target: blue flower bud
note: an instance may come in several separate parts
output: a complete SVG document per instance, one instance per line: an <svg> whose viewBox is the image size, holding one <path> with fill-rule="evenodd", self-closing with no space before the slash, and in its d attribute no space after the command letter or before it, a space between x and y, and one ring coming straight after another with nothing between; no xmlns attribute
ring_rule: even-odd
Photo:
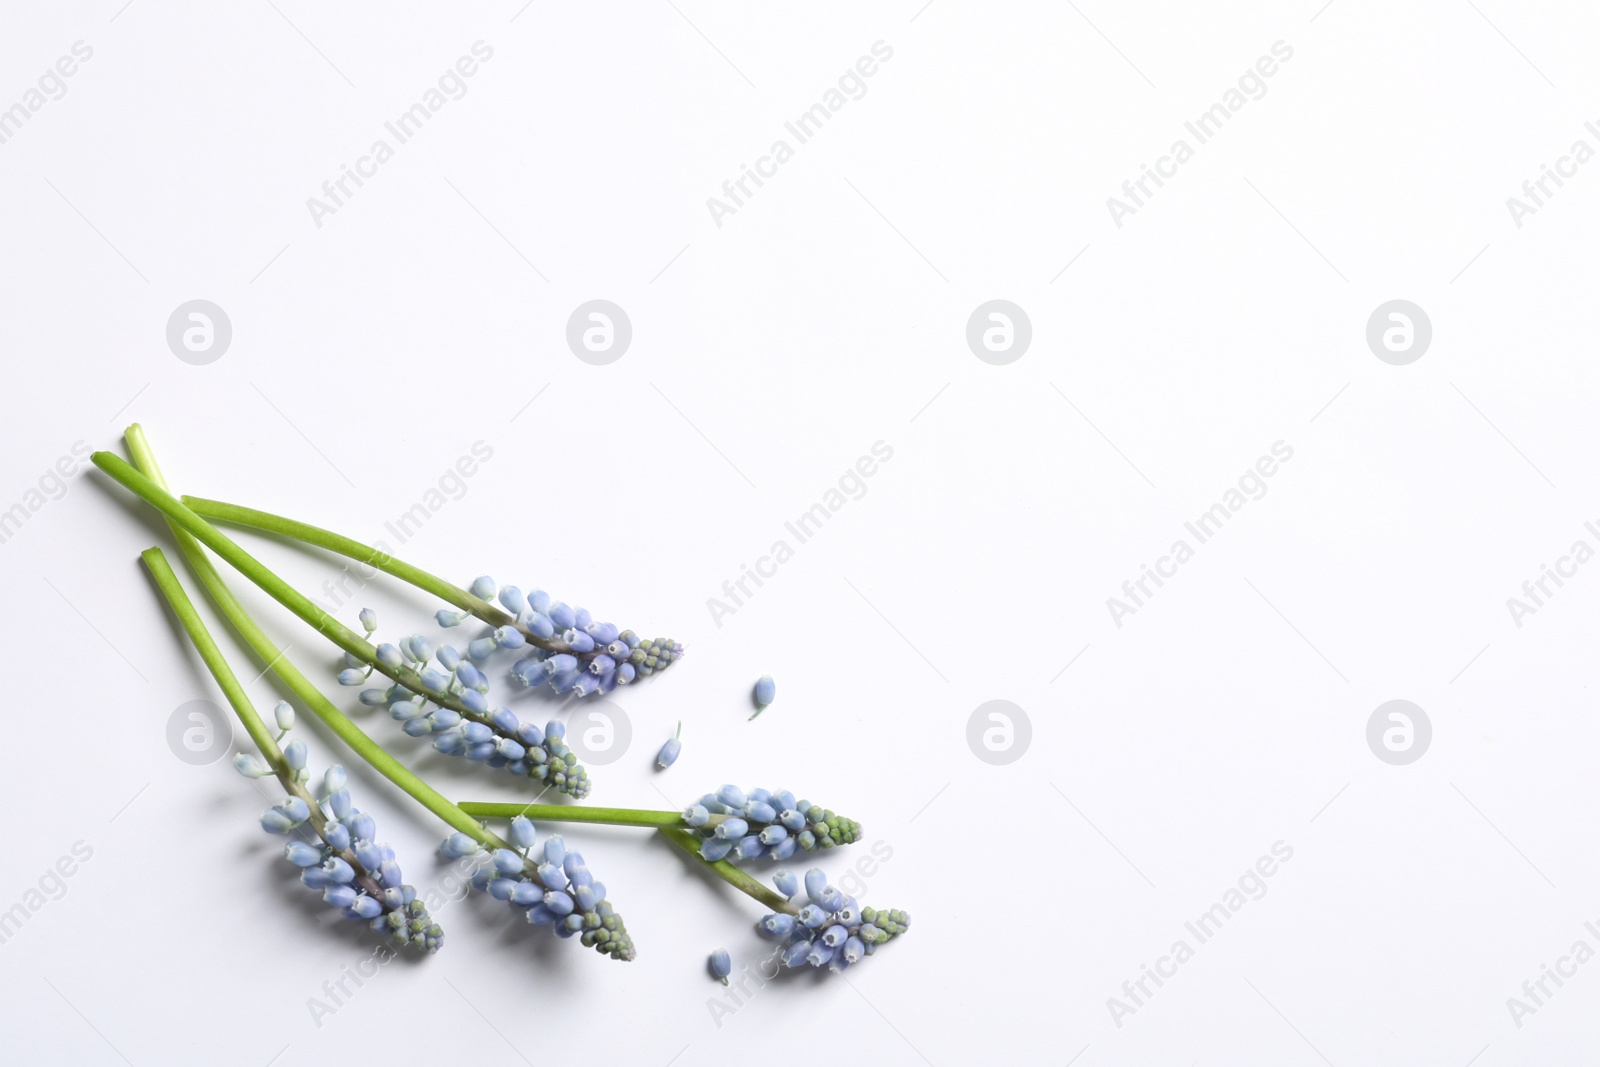
<svg viewBox="0 0 1600 1067"><path fill-rule="evenodd" d="M300 740L295 740L285 747L283 752L285 761L291 770L298 772L306 767L307 761L307 748L304 742Z"/></svg>
<svg viewBox="0 0 1600 1067"><path fill-rule="evenodd" d="M604 675L610 673L616 669L617 664L610 656L604 653L599 653L590 660L588 668L589 673L596 675Z"/></svg>
<svg viewBox="0 0 1600 1067"><path fill-rule="evenodd" d="M569 915L574 911L575 905L571 897L564 892L553 890L545 892L543 899L544 906L559 916Z"/></svg>
<svg viewBox="0 0 1600 1067"><path fill-rule="evenodd" d="M709 838L701 842L699 849L699 854L701 858L709 862L715 862L725 858L734 845L733 841L717 838Z"/></svg>
<svg viewBox="0 0 1600 1067"><path fill-rule="evenodd" d="M587 634L572 627L563 632L562 639L576 653L586 653L592 651L595 646L593 639Z"/></svg>
<svg viewBox="0 0 1600 1067"><path fill-rule="evenodd" d="M367 680L368 672L357 668L345 668L338 673L338 683L343 686L355 686L363 684Z"/></svg>
<svg viewBox="0 0 1600 1067"><path fill-rule="evenodd" d="M509 762L513 762L523 759L526 753L525 747L509 738L500 738L497 743L498 752Z"/></svg>
<svg viewBox="0 0 1600 1067"><path fill-rule="evenodd" d="M675 734L664 743L657 756L657 767L664 769L675 763L681 752L681 720L679 720Z"/></svg>
<svg viewBox="0 0 1600 1067"><path fill-rule="evenodd" d="M270 767L258 757L252 754L240 753L233 758L233 767L240 774L248 778L259 778L267 776L273 773Z"/></svg>
<svg viewBox="0 0 1600 1067"><path fill-rule="evenodd" d="M709 818L709 814L703 805L695 804L685 809L682 816L686 824L691 827L699 827L705 825Z"/></svg>
<svg viewBox="0 0 1600 1067"><path fill-rule="evenodd" d="M535 611L527 616L523 624L532 634L541 639L549 639L555 634L555 624L548 616Z"/></svg>
<svg viewBox="0 0 1600 1067"><path fill-rule="evenodd" d="M375 825L371 816L357 811L344 821L352 836L357 840L371 840L375 835Z"/></svg>
<svg viewBox="0 0 1600 1067"><path fill-rule="evenodd" d="M510 900L513 904L526 907L538 904L542 901L542 890L534 882L518 880L515 885Z"/></svg>
<svg viewBox="0 0 1600 1067"><path fill-rule="evenodd" d="M461 653L453 645L442 644L435 654L435 658L442 668L447 671L455 671L462 663Z"/></svg>
<svg viewBox="0 0 1600 1067"><path fill-rule="evenodd" d="M734 810L742 810L747 802L747 797L743 790L736 786L729 784L725 784L718 790L717 799L722 803Z"/></svg>
<svg viewBox="0 0 1600 1067"><path fill-rule="evenodd" d="M813 941L811 948L806 957L806 962L815 967L823 966L831 960L834 954L834 949L824 944L821 940Z"/></svg>
<svg viewBox="0 0 1600 1067"><path fill-rule="evenodd" d="M477 744L489 741L494 737L494 732L489 725L477 722L467 722L463 728L463 735L468 744Z"/></svg>
<svg viewBox="0 0 1600 1067"><path fill-rule="evenodd" d="M399 648L390 643L380 643L376 649L376 657L381 664L391 669L399 668L405 660Z"/></svg>
<svg viewBox="0 0 1600 1067"><path fill-rule="evenodd" d="M774 846L788 837L788 831L780 825L773 824L767 826L760 831L759 838L761 844L768 846Z"/></svg>
<svg viewBox="0 0 1600 1067"><path fill-rule="evenodd" d="M531 907L527 914L528 921L533 924L546 926L554 924L559 917L541 903Z"/></svg>
<svg viewBox="0 0 1600 1067"><path fill-rule="evenodd" d="M300 880L307 887L313 889L325 889L330 883L325 873L321 870L320 865L301 870Z"/></svg>
<svg viewBox="0 0 1600 1067"><path fill-rule="evenodd" d="M454 832L441 844L441 852L448 857L457 858L468 856L474 854L480 850L480 844L470 836L462 832Z"/></svg>
<svg viewBox="0 0 1600 1067"><path fill-rule="evenodd" d="M280 732L287 732L293 728L295 721L295 712L293 706L286 701L280 701L275 705L274 714L276 723Z"/></svg>
<svg viewBox="0 0 1600 1067"><path fill-rule="evenodd" d="M328 795L327 802L331 811L335 818L342 821L350 817L353 811L353 802L347 789L339 789Z"/></svg>
<svg viewBox="0 0 1600 1067"><path fill-rule="evenodd" d="M845 906L845 899L842 893L836 888L832 886L826 886L819 904L826 911L830 913L836 913Z"/></svg>
<svg viewBox="0 0 1600 1067"><path fill-rule="evenodd" d="M797 967L806 960L807 956L811 949L811 942L803 940L793 943L784 950L782 960L784 966L791 968Z"/></svg>
<svg viewBox="0 0 1600 1067"><path fill-rule="evenodd" d="M750 820L765 823L771 823L777 820L777 813L770 803L760 800L750 799L745 806L745 814Z"/></svg>
<svg viewBox="0 0 1600 1067"><path fill-rule="evenodd" d="M727 950L720 948L712 953L709 958L709 966L712 974L719 979L726 985L731 971L731 959Z"/></svg>
<svg viewBox="0 0 1600 1067"><path fill-rule="evenodd" d="M789 859L797 849L797 842L795 838L788 837L776 844L769 853L769 858L780 862Z"/></svg>
<svg viewBox="0 0 1600 1067"><path fill-rule="evenodd" d="M419 662L425 662L431 659L433 655L433 647L427 638L419 634L405 639L409 641L413 659ZM404 650L405 643L403 640L402 649Z"/></svg>
<svg viewBox="0 0 1600 1067"><path fill-rule="evenodd" d="M354 880L355 873L352 867L344 860L337 856L329 856L322 864L322 869L333 883L348 883Z"/></svg>
<svg viewBox="0 0 1600 1067"><path fill-rule="evenodd" d="M324 891L324 900L331 905L342 908L350 907L354 903L356 896L356 891L353 887L343 884L330 884Z"/></svg>
<svg viewBox="0 0 1600 1067"><path fill-rule="evenodd" d="M556 602L550 606L546 612L558 628L563 630L573 627L576 621L576 615L572 608L563 602Z"/></svg>
<svg viewBox="0 0 1600 1067"><path fill-rule="evenodd" d="M497 900L509 901L515 891L517 882L509 878L499 877L491 879L488 885L488 893Z"/></svg>
<svg viewBox="0 0 1600 1067"><path fill-rule="evenodd" d="M377 618L374 610L369 608L362 608L358 614L358 618L366 633L370 634L376 630L377 626Z"/></svg>
<svg viewBox="0 0 1600 1067"><path fill-rule="evenodd" d="M794 794L786 790L779 790L768 801L780 812L794 808L796 804Z"/></svg>
<svg viewBox="0 0 1600 1067"><path fill-rule="evenodd" d="M383 912L383 907L380 901L373 897L363 894L357 896L351 905L351 909L358 917L369 920L375 918Z"/></svg>
<svg viewBox="0 0 1600 1067"><path fill-rule="evenodd" d="M345 788L347 783L347 775L342 765L335 765L330 767L324 774L319 795L323 797L328 797L333 793Z"/></svg>
<svg viewBox="0 0 1600 1067"><path fill-rule="evenodd" d="M472 688L467 688L458 692L457 696L464 707L476 714L486 714L488 707L488 700L484 693Z"/></svg>
<svg viewBox="0 0 1600 1067"><path fill-rule="evenodd" d="M561 863L563 871L568 879L575 882L592 880L588 875L581 853L575 851L567 850Z"/></svg>
<svg viewBox="0 0 1600 1067"><path fill-rule="evenodd" d="M798 832L804 829L807 825L805 817L791 807L783 810L779 813L777 821L787 829L793 832Z"/></svg>
<svg viewBox="0 0 1600 1067"><path fill-rule="evenodd" d="M849 936L844 943L843 956L846 963L853 964L860 961L865 956L865 944L859 936Z"/></svg>
<svg viewBox="0 0 1600 1067"><path fill-rule="evenodd" d="M566 853L564 839L558 835L552 835L546 839L544 850L544 862L559 867L564 863Z"/></svg>
<svg viewBox="0 0 1600 1067"><path fill-rule="evenodd" d="M444 693L449 688L449 677L443 672L437 668L430 666L424 668L420 673L419 678L420 684L428 691L434 693Z"/></svg>
<svg viewBox="0 0 1600 1067"><path fill-rule="evenodd" d="M775 700L775 682L771 676L762 676L755 685L753 695L755 704L760 708L764 708Z"/></svg>
<svg viewBox="0 0 1600 1067"><path fill-rule="evenodd" d="M530 609L535 612L542 613L547 613L552 602L550 595L546 591L536 589L527 595L527 602Z"/></svg>
<svg viewBox="0 0 1600 1067"><path fill-rule="evenodd" d="M835 924L828 927L824 932L821 939L823 943L832 948L836 948L844 944L850 935L844 926Z"/></svg>
<svg viewBox="0 0 1600 1067"><path fill-rule="evenodd" d="M517 853L507 849L497 849L493 854L493 862L496 870L503 874L519 874L523 871L524 862L522 857Z"/></svg>
<svg viewBox="0 0 1600 1067"><path fill-rule="evenodd" d="M364 705L374 707L381 707L388 703L388 695L386 689L369 688L361 691L357 698Z"/></svg>
<svg viewBox="0 0 1600 1067"><path fill-rule="evenodd" d="M586 608L580 607L575 608L573 625L577 630L587 631L593 622L590 612Z"/></svg>
<svg viewBox="0 0 1600 1067"><path fill-rule="evenodd" d="M487 601L494 598L497 586L491 576L480 576L473 581L470 587L470 592L479 599Z"/></svg>
<svg viewBox="0 0 1600 1067"><path fill-rule="evenodd" d="M379 846L370 841L360 841L355 844L356 857L363 867L370 872L376 872L384 862L382 852Z"/></svg>
<svg viewBox="0 0 1600 1067"><path fill-rule="evenodd" d="M633 664L626 662L622 662L618 668L616 674L616 684L623 685L631 684L636 679L636 669Z"/></svg>
<svg viewBox="0 0 1600 1067"><path fill-rule="evenodd" d="M525 646L526 640L519 630L511 626L504 626L497 629L494 633L494 641L500 648L514 650Z"/></svg>
<svg viewBox="0 0 1600 1067"><path fill-rule="evenodd" d="M573 887L573 892L580 910L587 911L595 910L605 896L604 886L598 883L593 884L580 884Z"/></svg>
<svg viewBox="0 0 1600 1067"><path fill-rule="evenodd" d="M718 838L737 839L743 837L748 831L748 825L746 821L737 817L728 817L716 827L715 833Z"/></svg>
<svg viewBox="0 0 1600 1067"><path fill-rule="evenodd" d="M440 732L452 729L460 724L463 717L453 709L439 708L428 716L433 732Z"/></svg>
<svg viewBox="0 0 1600 1067"><path fill-rule="evenodd" d="M490 657L498 647L495 641L491 638L479 638L471 641L468 646L468 656L475 661L483 661Z"/></svg>
<svg viewBox="0 0 1600 1067"><path fill-rule="evenodd" d="M438 609L435 614L436 623L443 628L453 628L469 617L470 613L463 611L455 611L448 609Z"/></svg>
<svg viewBox="0 0 1600 1067"><path fill-rule="evenodd" d="M302 841L292 841L286 844L284 852L285 858L298 867L305 868L319 865L323 858L321 850Z"/></svg>
<svg viewBox="0 0 1600 1067"><path fill-rule="evenodd" d="M822 900L822 895L827 886L826 874L821 868L810 868L804 876L804 884L807 896L814 903L820 904Z"/></svg>
<svg viewBox="0 0 1600 1067"><path fill-rule="evenodd" d="M786 869L782 869L775 872L772 876L772 880L776 888L787 898L791 898L798 892L799 886L798 880L793 872Z"/></svg>
<svg viewBox="0 0 1600 1067"><path fill-rule="evenodd" d="M333 848L339 850L348 849L352 843L348 829L341 822L329 822L325 828L324 835L329 845Z"/></svg>
<svg viewBox="0 0 1600 1067"><path fill-rule="evenodd" d="M276 807L297 825L307 820L310 816L310 809L306 802L298 796L291 796Z"/></svg>
<svg viewBox="0 0 1600 1067"><path fill-rule="evenodd" d="M614 624L607 622L592 622L583 630L599 645L607 645L616 640L619 633L618 627Z"/></svg>
<svg viewBox="0 0 1600 1067"><path fill-rule="evenodd" d="M509 834L512 844L521 849L528 849L534 844L536 831L533 823L527 817L519 815L511 821Z"/></svg>
<svg viewBox="0 0 1600 1067"><path fill-rule="evenodd" d="M796 921L795 916L784 913L772 913L763 917L758 924L758 931L768 937L779 938L787 937L795 929Z"/></svg>
<svg viewBox="0 0 1600 1067"><path fill-rule="evenodd" d="M526 600L520 589L510 584L501 588L499 592L499 601L506 609L514 615L520 613L526 606Z"/></svg>
<svg viewBox="0 0 1600 1067"><path fill-rule="evenodd" d="M545 730L545 735L548 740L554 740L564 738L566 730L565 724L558 720L550 720L547 724Z"/></svg>
<svg viewBox="0 0 1600 1067"><path fill-rule="evenodd" d="M763 850L763 845L758 835L751 834L739 839L735 847L735 854L740 859L751 859L760 855Z"/></svg>

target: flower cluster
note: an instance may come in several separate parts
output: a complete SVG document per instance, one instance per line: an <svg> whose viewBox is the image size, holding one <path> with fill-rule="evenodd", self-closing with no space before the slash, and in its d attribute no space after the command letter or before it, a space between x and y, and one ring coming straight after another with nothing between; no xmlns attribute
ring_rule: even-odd
<svg viewBox="0 0 1600 1067"><path fill-rule="evenodd" d="M435 749L534 779L578 800L590 792L589 776L565 741L565 725L553 720L543 728L522 721L506 706L489 709L489 682L470 652L465 656L453 646L444 643L436 651L426 637L412 634L396 644L384 643L376 647L378 663L415 681L415 685L397 681L386 689L363 689L359 699L368 706L385 706L407 735L432 738ZM341 684L356 685L366 681L372 671L348 665L340 674ZM360 614L369 635L377 623L369 608Z"/></svg>
<svg viewBox="0 0 1600 1067"><path fill-rule="evenodd" d="M682 813L685 823L710 835L700 843L700 856L707 861L751 859L766 853L773 860L789 859L797 849L809 852L855 842L861 835L861 824L804 800L797 801L787 789L774 792L758 788L747 793L735 785L723 785L716 793L708 794Z"/></svg>
<svg viewBox="0 0 1600 1067"><path fill-rule="evenodd" d="M670 639L640 639L632 630L620 630L614 623L595 621L587 609L555 601L542 589L526 594L515 585L497 586L491 577L476 578L469 591L496 615L509 621L468 644L468 656L475 662L483 662L498 649L529 649L529 653L512 667L512 675L526 687L549 685L556 693L583 696L605 692L665 669L682 656L683 644ZM443 627L457 626L475 613L441 608L435 619ZM496 598L507 614L501 613L489 603Z"/></svg>
<svg viewBox="0 0 1600 1067"><path fill-rule="evenodd" d="M827 884L825 872L815 867L805 874L804 886L808 902L794 914L779 912L766 915L757 923L758 932L780 942L782 963L791 969L806 963L814 967L826 966L838 973L874 952L877 947L906 932L910 918L904 911L861 908L856 899ZM774 875L773 882L786 897L793 898L800 888L792 872L780 871Z"/></svg>
<svg viewBox="0 0 1600 1067"><path fill-rule="evenodd" d="M368 922L373 930L390 935L395 942L432 954L443 944L443 934L412 886L405 884L393 848L376 842L373 818L353 807L344 769L336 764L325 773L315 807L304 796L293 794L264 813L260 821L266 831L282 835L306 825L317 835L314 841L294 840L285 845L284 857L300 869L303 885L322 892L324 900L349 918ZM304 742L295 741L284 751L297 785L304 780ZM234 765L247 776L258 777L271 772L254 756L237 757Z"/></svg>
<svg viewBox="0 0 1600 1067"><path fill-rule="evenodd" d="M547 837L537 860L530 852L535 842L535 827L527 818L519 816L511 822L510 841L514 849L495 849L471 877L472 887L524 911L528 923L551 927L560 938L580 937L581 943L615 959L632 961L636 951L621 918L606 898L605 885L595 880L579 852L567 850L561 836ZM458 832L446 839L440 849L449 857L469 856L483 851L483 846L466 834Z"/></svg>

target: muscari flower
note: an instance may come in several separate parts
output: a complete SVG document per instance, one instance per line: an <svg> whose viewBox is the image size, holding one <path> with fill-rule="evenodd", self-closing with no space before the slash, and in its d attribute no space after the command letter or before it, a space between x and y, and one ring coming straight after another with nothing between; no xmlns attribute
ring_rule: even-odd
<svg viewBox="0 0 1600 1067"><path fill-rule="evenodd" d="M324 900L350 918L367 922L373 930L387 934L395 942L432 954L443 945L443 933L412 886L405 884L393 848L375 841L373 819L353 806L342 767L335 765L325 774L315 810L303 797L294 794L262 815L261 824L268 832L286 834L305 825L316 835L315 841L295 840L286 843L284 857L301 869L301 881L309 888L322 891ZM243 767L241 773L254 778L253 768Z"/></svg>
<svg viewBox="0 0 1600 1067"><path fill-rule="evenodd" d="M579 852L567 851L561 836L547 837L541 851L531 851L536 834L532 823L521 815L512 821L510 837L517 850L495 849L471 877L472 887L523 911L529 923L550 927L559 938L580 937L581 943L615 959L632 961L636 953L625 926L607 898L604 884L595 880ZM457 832L446 839L440 849L449 857L462 857L484 851L481 845L466 834Z"/></svg>
<svg viewBox="0 0 1600 1067"><path fill-rule="evenodd" d="M804 876L808 902L795 913L779 912L766 915L757 924L758 932L779 942L783 964L793 969L804 963L816 967L827 965L833 972L841 972L909 928L909 915L898 909L882 910L859 906L856 899L827 884L825 872L815 867ZM792 873L783 870L774 876L774 882L786 896L794 896L798 887Z"/></svg>
<svg viewBox="0 0 1600 1067"><path fill-rule="evenodd" d="M747 793L734 785L725 785L716 793L708 794L682 812L685 824L708 833L698 851L706 861L751 859L764 854L775 860L787 860L798 850L811 852L857 841L861 835L861 824L804 800L797 801L787 789L774 792L758 788Z"/></svg>
<svg viewBox="0 0 1600 1067"><path fill-rule="evenodd" d="M763 712L775 699L775 681L770 675L765 675L758 680L753 690L752 697L757 710L750 718L754 718Z"/></svg>
<svg viewBox="0 0 1600 1067"><path fill-rule="evenodd" d="M679 721L675 734L664 743L657 756L657 767L663 769L667 768L675 762L681 751L681 721Z"/></svg>
<svg viewBox="0 0 1600 1067"><path fill-rule="evenodd" d="M607 692L667 668L684 654L682 643L669 639L640 639L632 630L620 630L614 623L596 621L586 609L555 601L541 589L527 594L511 585L497 587L492 578L483 575L472 583L471 592L485 602L495 599L514 620L469 643L468 654L476 663L485 661L498 650L527 649L529 654L512 666L512 675L529 688L548 685L557 693L581 696ZM434 617L442 627L453 627L472 617L471 613L442 609Z"/></svg>
<svg viewBox="0 0 1600 1067"><path fill-rule="evenodd" d="M409 737L431 737L436 750L535 780L579 800L590 792L589 775L565 741L565 724L553 720L543 727L522 721L506 706L489 708L489 681L472 657L447 644L436 648L423 635L409 635L396 644L383 643L377 647L378 659L393 669L407 668L416 685L394 683L386 689L368 688L359 695L362 704L385 707Z"/></svg>

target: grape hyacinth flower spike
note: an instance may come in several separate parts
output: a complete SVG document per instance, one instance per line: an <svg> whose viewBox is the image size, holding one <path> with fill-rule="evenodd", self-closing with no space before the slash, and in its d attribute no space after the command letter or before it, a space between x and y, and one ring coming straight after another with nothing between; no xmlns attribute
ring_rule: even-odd
<svg viewBox="0 0 1600 1067"><path fill-rule="evenodd" d="M485 662L498 650L526 650L527 654L511 666L512 676L530 689L547 685L556 693L583 696L606 693L671 666L684 653L682 644L669 638L644 639L609 622L596 621L587 609L556 601L541 589L526 594L516 585L498 586L490 576L480 576L469 589L474 602L470 610L439 609L434 618L442 627L451 628L473 617L491 627L489 632L469 642L468 654L474 662Z"/></svg>
<svg viewBox="0 0 1600 1067"><path fill-rule="evenodd" d="M322 893L323 900L351 919L367 922L373 930L386 934L397 944L433 953L443 945L443 933L412 886L405 884L393 848L375 841L372 817L355 808L345 784L347 775L337 764L325 772L317 805L309 804L305 796L293 794L264 813L260 823L269 833L284 834L303 827L315 835L315 841L291 840L285 847L283 856L301 870L301 883ZM246 765L240 772L254 778L254 768Z"/></svg>
<svg viewBox="0 0 1600 1067"><path fill-rule="evenodd" d="M546 838L542 851L532 851L536 831L531 821L520 815L511 821L510 840L515 849L495 849L470 877L472 887L523 911L528 923L549 927L561 938L580 937L581 943L615 959L630 961L637 955L622 920L606 897L605 885L595 880L579 852L568 851L561 836ZM479 854L484 848L467 834L457 832L445 840L440 851L453 858Z"/></svg>
<svg viewBox="0 0 1600 1067"><path fill-rule="evenodd" d="M790 858L797 851L812 852L854 842L861 837L861 824L805 800L797 800L788 790L753 789L748 793L734 785L724 785L716 793L708 794L683 812L684 823L706 835L698 847L701 858L711 862L725 860L736 862L761 856L780 861Z"/></svg>
<svg viewBox="0 0 1600 1067"><path fill-rule="evenodd" d="M818 867L808 871L804 879L808 902L795 913L781 912L766 914L756 925L761 934L779 942L781 959L785 967L794 968L806 963L813 967L827 966L835 973L845 970L909 928L909 916L899 909L881 910L859 906L858 901L826 883L826 874ZM793 875L785 871L774 877L774 882L787 896L796 888Z"/></svg>
<svg viewBox="0 0 1600 1067"><path fill-rule="evenodd" d="M436 649L424 635L407 635L396 644L382 643L376 647L377 661L416 680L415 686L396 681L386 689L368 688L359 694L362 704L385 708L409 737L430 737L436 750L528 778L579 800L590 793L589 776L565 741L565 725L553 719L543 727L521 721L507 706L489 708L490 683L470 651L465 657L452 645L442 644ZM340 676L344 684L362 684L369 674L347 666ZM364 611L363 625L377 623L368 610Z"/></svg>

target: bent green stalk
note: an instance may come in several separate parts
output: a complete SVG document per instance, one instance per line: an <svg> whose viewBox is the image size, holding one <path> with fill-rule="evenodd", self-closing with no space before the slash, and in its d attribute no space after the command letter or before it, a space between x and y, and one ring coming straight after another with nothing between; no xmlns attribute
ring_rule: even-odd
<svg viewBox="0 0 1600 1067"><path fill-rule="evenodd" d="M165 487L112 453L99 451L90 456L95 465L126 488L162 512L175 529L179 528L206 546L341 649L417 693L474 721L489 723L489 718L468 708L449 693L435 693L422 684L419 673L407 667L391 668L380 661L373 646L362 636L349 629L169 493ZM143 435L137 425L129 428L130 448L134 434Z"/></svg>
<svg viewBox="0 0 1600 1067"><path fill-rule="evenodd" d="M180 501L201 518L288 538L341 555L404 581L438 597L493 627L512 626L532 645L554 653L571 653L571 646L562 640L540 637L518 623L513 615L464 589L417 567L394 558L384 551L328 530L267 512L230 503L185 495Z"/></svg>
<svg viewBox="0 0 1600 1067"><path fill-rule="evenodd" d="M772 909L793 915L798 913L798 908L785 897L760 882L733 864L725 860L709 862L699 855L699 847L696 836L690 830L658 828L657 832L686 852L731 885Z"/></svg>
<svg viewBox="0 0 1600 1067"><path fill-rule="evenodd" d="M322 694L277 647L233 595L195 537L174 521L169 523L180 550L210 599L265 667L280 678L293 694L355 753L446 824L490 848L509 847L507 843L433 789L369 737ZM141 427L134 423L125 433L130 453L150 477L137 473L119 458L103 452L95 454L113 460L171 500Z"/></svg>

